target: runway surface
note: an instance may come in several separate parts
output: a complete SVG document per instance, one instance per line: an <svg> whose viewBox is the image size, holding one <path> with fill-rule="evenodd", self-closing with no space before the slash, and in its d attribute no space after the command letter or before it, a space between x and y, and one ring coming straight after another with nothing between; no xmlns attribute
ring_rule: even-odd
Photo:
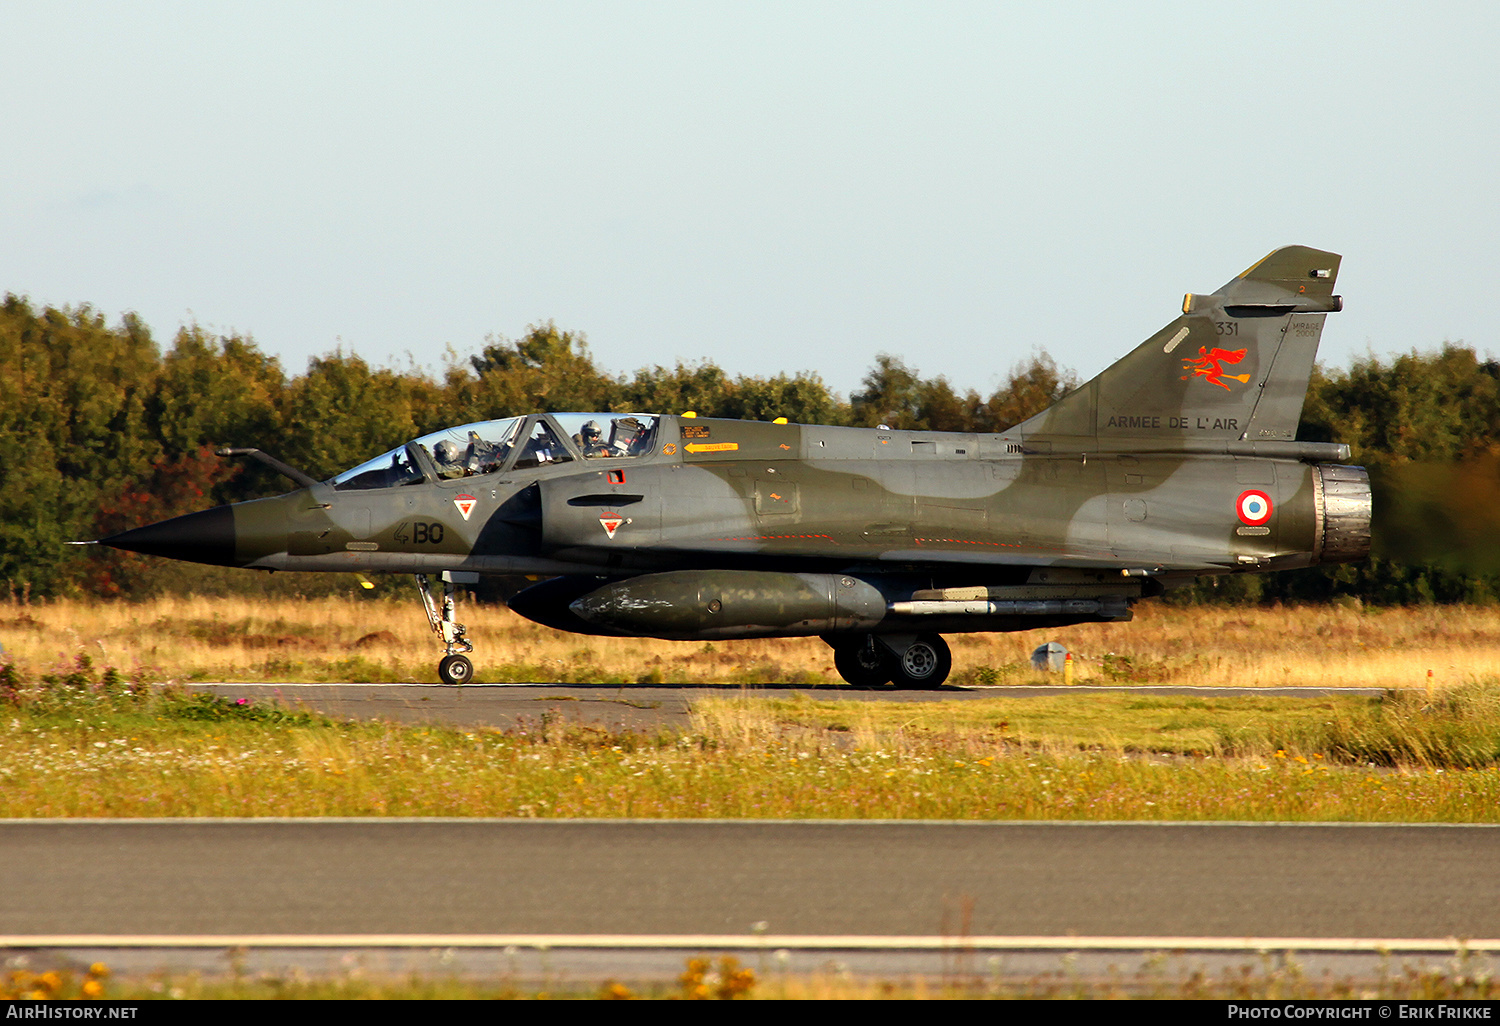
<svg viewBox="0 0 1500 1026"><path fill-rule="evenodd" d="M456 726L513 728L539 722L543 714L554 720L593 724L612 730L653 731L664 728L685 729L690 726L689 705L695 699L713 696L785 696L800 692L822 700L893 702L967 701L999 697L1033 697L1073 693L1082 700L1101 694L1287 695L1314 698L1332 693L1378 695L1380 688L1254 688L1050 686L947 688L926 691L837 687L811 688L804 685L759 685L748 688L729 685L665 685L513 684L497 685L319 684L202 683L188 687L234 699L271 700L340 718L383 719L409 723L441 723Z"/></svg>
<svg viewBox="0 0 1500 1026"><path fill-rule="evenodd" d="M751 934L756 925L773 934L1263 937L1500 937L1500 827L1181 824L348 820L252 821L4 821L0 828L7 886L0 888L0 934Z"/></svg>

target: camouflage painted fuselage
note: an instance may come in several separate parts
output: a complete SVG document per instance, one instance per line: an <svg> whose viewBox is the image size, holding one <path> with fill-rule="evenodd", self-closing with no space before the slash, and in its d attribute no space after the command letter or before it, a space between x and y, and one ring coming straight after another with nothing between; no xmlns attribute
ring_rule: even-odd
<svg viewBox="0 0 1500 1026"><path fill-rule="evenodd" d="M1028 451L1024 434L982 435L841 428L663 417L655 453L621 467L580 459L524 472L346 493L325 485L227 508L225 564L273 570L433 573L442 571L581 576L596 587L600 579L685 570L719 570L844 575L873 582L889 606L957 590L1005 601L1027 602L1136 597L1169 581L1201 574L1300 567L1345 555L1350 543L1329 533L1340 522L1327 511L1329 467L1286 457L1193 453L1041 453ZM1029 612L898 613L857 620L862 629L909 629L914 615L928 628L948 631L1015 629L1077 619L1059 608ZM825 633L823 617L808 623L743 623L712 634ZM1247 491L1265 494L1271 510L1262 523L1249 523L1238 507ZM683 585L685 605L698 606L697 579ZM574 629L591 629L559 614L547 618ZM1110 618L1129 617L1118 601ZM464 517L459 496L472 501Z"/></svg>

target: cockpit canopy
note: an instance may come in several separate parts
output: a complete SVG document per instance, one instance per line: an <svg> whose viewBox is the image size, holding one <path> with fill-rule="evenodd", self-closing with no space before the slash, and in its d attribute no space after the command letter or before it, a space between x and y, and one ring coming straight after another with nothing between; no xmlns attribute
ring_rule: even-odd
<svg viewBox="0 0 1500 1026"><path fill-rule="evenodd" d="M512 470L524 470L576 460L631 460L653 453L658 416L627 413L567 413L478 422L432 432L335 476L329 482L336 490L362 490L403 486L429 481L465 478Z"/></svg>

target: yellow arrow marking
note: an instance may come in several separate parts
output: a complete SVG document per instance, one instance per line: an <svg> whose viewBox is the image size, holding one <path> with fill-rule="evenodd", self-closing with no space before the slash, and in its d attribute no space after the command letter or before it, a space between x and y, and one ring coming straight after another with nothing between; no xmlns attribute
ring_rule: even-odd
<svg viewBox="0 0 1500 1026"><path fill-rule="evenodd" d="M738 444L733 442L724 442L720 443L715 443L701 444L691 443L684 446L685 450L690 453L711 452L734 451L738 449Z"/></svg>

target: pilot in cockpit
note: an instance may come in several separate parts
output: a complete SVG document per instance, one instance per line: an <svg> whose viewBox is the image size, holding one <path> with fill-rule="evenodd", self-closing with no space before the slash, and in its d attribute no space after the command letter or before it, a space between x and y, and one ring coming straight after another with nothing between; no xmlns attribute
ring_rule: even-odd
<svg viewBox="0 0 1500 1026"><path fill-rule="evenodd" d="M464 449L457 443L447 438L437 443L433 450L434 462L440 479L453 479L465 476L465 469L463 465Z"/></svg>
<svg viewBox="0 0 1500 1026"><path fill-rule="evenodd" d="M589 420L582 427L578 435L574 435L574 441L581 453L587 458L594 458L611 455L610 449L603 439L601 426L597 420Z"/></svg>

